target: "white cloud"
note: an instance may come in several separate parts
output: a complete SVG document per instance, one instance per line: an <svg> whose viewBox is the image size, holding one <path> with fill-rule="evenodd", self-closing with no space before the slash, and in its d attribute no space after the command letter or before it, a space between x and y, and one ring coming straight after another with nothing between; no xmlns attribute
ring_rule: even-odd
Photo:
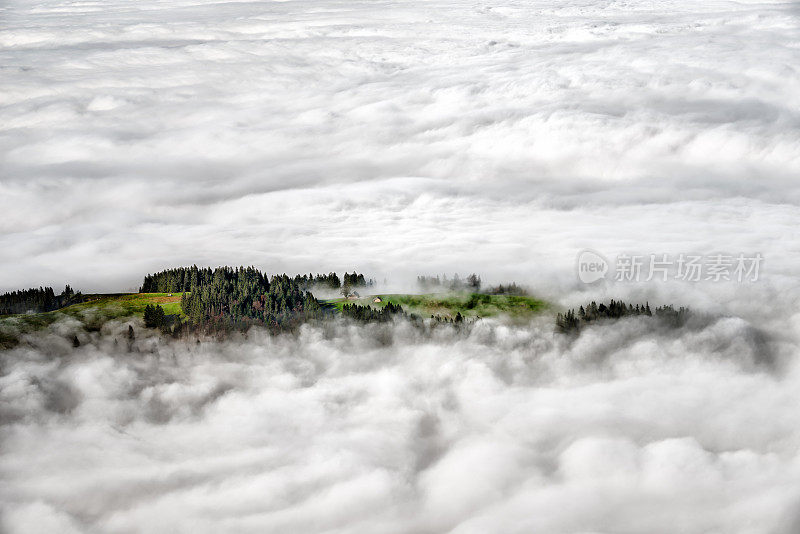
<svg viewBox="0 0 800 534"><path fill-rule="evenodd" d="M478 259L487 276L505 276L498 265L516 265L523 274L533 254L549 263L576 240L605 246L605 235L636 220L636 229L627 229L630 244L669 245L676 217L692 231L689 237L674 230L675 239L687 242L731 239L738 246L743 231L758 249L767 249L778 228L758 222L743 229L741 219L781 217L786 226L797 226L798 191L794 179L800 170L797 59L792 33L797 14L793 3L586 2L479 5L457 3L340 4L320 2L147 3L70 4L58 1L11 2L4 12L0 124L0 240L3 289L69 281L91 291L136 287L143 271L177 263L256 263L269 271L360 268L391 275L400 262L411 270L455 268ZM554 236L547 244L533 232ZM796 259L795 246L781 253Z"/></svg>
<svg viewBox="0 0 800 534"><path fill-rule="evenodd" d="M30 344L2 353L3 454L0 462L4 483L0 492L6 532L31 532L46 520L82 532L352 532L375 531L402 532L673 532L677 524L683 532L788 533L799 497L798 439L796 338L786 353L769 340L781 364L756 366L743 355L764 349L741 341L742 331L691 326L677 332L652 332L637 319L618 329L589 330L576 342L554 337L546 321L513 328L486 321L467 337L445 332L434 338L419 338L408 326L364 328L306 329L297 337L270 337L252 330L248 341L190 343L160 342L139 333L140 352L128 353L112 340L125 334L125 324L74 349L54 332L29 339ZM390 328L393 344L378 341L377 330Z"/></svg>
<svg viewBox="0 0 800 534"><path fill-rule="evenodd" d="M800 84L796 2L536 1L523 3L286 1L278 2L9 0L3 7L0 52L0 290L65 282L89 292L135 289L145 272L181 264L254 264L270 272L363 270L400 290L417 274L478 271L489 282L517 280L559 304L612 297L682 304L724 315L670 336L629 320L608 332L587 331L573 344L554 338L546 320L521 327L480 324L468 340L441 336L423 341L399 327L395 345L383 347L366 330L306 331L299 340L256 336L248 342L183 347L142 339L143 353L122 355L106 335L92 334L76 352L64 336L75 326L66 323L1 356L2 529L12 532L543 532L704 532L789 534L798 531L798 340L800 188ZM584 287L573 274L575 254L586 247L613 257L616 253L761 252L766 260L756 284L624 284Z"/></svg>

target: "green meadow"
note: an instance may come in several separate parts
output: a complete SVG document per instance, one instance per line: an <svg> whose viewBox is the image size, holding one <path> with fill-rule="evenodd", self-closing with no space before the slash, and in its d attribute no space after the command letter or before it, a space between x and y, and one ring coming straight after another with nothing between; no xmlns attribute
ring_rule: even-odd
<svg viewBox="0 0 800 534"><path fill-rule="evenodd" d="M491 295L476 293L459 292L459 293L409 294L393 294L373 295L353 300L349 300L342 298L325 301L340 310L346 304L352 303L377 307L384 307L388 302L401 305L406 312L426 317L437 315L454 318L458 313L467 318L478 317L495 317L504 316L513 320L525 319L549 309L548 303L531 296L505 295ZM381 302L372 302L375 297L381 298Z"/></svg>
<svg viewBox="0 0 800 534"><path fill-rule="evenodd" d="M159 304L167 314L182 315L180 303L182 293L140 293L138 294L99 294L85 295L87 301L71 305L55 311L40 313L6 315L0 316L0 348L16 344L16 334L26 334L45 327L61 319L70 318L81 321L87 330L99 330L105 322L114 319L122 319L130 317L141 317L147 304Z"/></svg>

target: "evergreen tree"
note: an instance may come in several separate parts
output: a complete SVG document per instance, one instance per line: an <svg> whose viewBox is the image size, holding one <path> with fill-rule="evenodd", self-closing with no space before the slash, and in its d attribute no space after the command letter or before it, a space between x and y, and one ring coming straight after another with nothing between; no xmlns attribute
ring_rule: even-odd
<svg viewBox="0 0 800 534"><path fill-rule="evenodd" d="M51 287L42 287L10 292L0 295L0 315L5 314L18 314L31 312L37 313L53 311L75 303L81 302L83 298L80 292L74 293L71 287L68 284L60 295L56 295Z"/></svg>
<svg viewBox="0 0 800 534"><path fill-rule="evenodd" d="M149 328L161 328L165 323L165 313L163 309L160 305L153 305L149 304L145 307L144 314L144 318L145 326Z"/></svg>
<svg viewBox="0 0 800 534"><path fill-rule="evenodd" d="M582 325L600 320L617 319L628 316L644 316L649 317L654 315L650 308L649 303L632 305L611 299L608 305L602 303L598 306L593 300L586 308L580 306L577 316L573 310L568 310L565 314L559 313L556 317L556 325L558 330L565 333L580 330ZM689 313L688 309L682 307L675 311L672 305L655 307L655 315L664 323L679 326L684 323Z"/></svg>

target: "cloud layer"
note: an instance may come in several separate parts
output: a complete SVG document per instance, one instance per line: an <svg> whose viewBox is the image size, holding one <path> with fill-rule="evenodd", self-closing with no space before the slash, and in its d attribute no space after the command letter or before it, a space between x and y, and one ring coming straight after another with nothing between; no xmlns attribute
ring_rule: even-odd
<svg viewBox="0 0 800 534"><path fill-rule="evenodd" d="M691 240L741 242L741 231L762 250L775 232L798 224L796 175L800 172L800 118L796 4L791 2L563 2L493 3L431 2L80 2L12 0L5 5L0 40L0 207L1 289L68 281L89 291L135 288L143 271L178 263L254 263L265 269L298 271L367 268L391 275L401 263L413 271L475 263L490 277L497 265L514 265L518 276L531 276L529 261L564 268L559 257L570 245L604 247L609 233L620 232L627 243L670 245L663 220L691 228ZM777 217L778 226L747 222ZM730 214L745 224L729 225Z"/></svg>
<svg viewBox="0 0 800 534"><path fill-rule="evenodd" d="M253 330L248 338L224 343L165 343L140 332L134 354L112 340L124 337L125 324L83 338L83 346L74 350L63 331L28 339L30 344L2 354L3 446L3 525L6 532L307 532L597 532L700 533L705 532L790 534L797 527L800 472L798 417L795 401L800 375L795 358L797 343L755 342L747 322L724 318L670 332L654 332L638 317L611 329L590 329L575 342L553 335L549 321L511 328L485 321L466 336L446 329L426 339L407 326L306 328L298 337L272 338Z"/></svg>

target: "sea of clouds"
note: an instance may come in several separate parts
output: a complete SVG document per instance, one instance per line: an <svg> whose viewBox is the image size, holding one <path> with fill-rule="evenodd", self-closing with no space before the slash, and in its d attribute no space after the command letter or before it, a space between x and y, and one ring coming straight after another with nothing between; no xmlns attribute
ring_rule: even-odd
<svg viewBox="0 0 800 534"><path fill-rule="evenodd" d="M273 338L257 331L227 342L161 341L136 324L137 342L129 353L122 322L90 335L71 322L58 322L0 356L0 532L305 532L624 534L793 534L800 531L800 238L800 6L783 1L403 1L5 0L0 11L0 290L69 283L85 292L134 290L146 272L178 265L255 265L268 272L360 271L379 280L380 290L409 291L415 275L478 271L488 283L517 280L559 307L612 297L691 306L701 318L677 331L652 330L646 318L627 319L612 329L590 329L574 340L555 335L550 316L516 327L483 320L469 335L443 329L430 338L405 325L360 328L341 324ZM761 253L765 259L757 282L580 283L574 272L577 252L587 247L604 254Z"/></svg>
<svg viewBox="0 0 800 534"><path fill-rule="evenodd" d="M658 330L641 317L624 320L614 328L587 329L577 340L553 334L551 321L542 319L525 326L505 326L487 319L466 332L444 327L427 336L406 323L394 325L305 327L299 334L274 337L257 330L227 342L165 340L141 330L129 349L125 324L108 325L101 334L78 333L83 345L74 349L68 337L75 325L64 323L0 355L3 438L0 466L4 530L13 533L265 532L358 533L693 533L792 534L800 527L800 415L796 404L800 378L795 339L767 339L740 318L704 318L676 330Z"/></svg>
<svg viewBox="0 0 800 534"><path fill-rule="evenodd" d="M0 9L0 291L33 285L69 283L86 291L117 291L137 287L144 272L178 264L253 264L273 273L362 269L376 276L405 279L424 272L481 271L485 276L533 281L571 267L576 250L589 246L611 254L630 249L656 253L688 248L767 253L774 269L800 249L792 234L798 223L800 156L800 51L797 2L731 1L389 1L123 1L7 0Z"/></svg>

